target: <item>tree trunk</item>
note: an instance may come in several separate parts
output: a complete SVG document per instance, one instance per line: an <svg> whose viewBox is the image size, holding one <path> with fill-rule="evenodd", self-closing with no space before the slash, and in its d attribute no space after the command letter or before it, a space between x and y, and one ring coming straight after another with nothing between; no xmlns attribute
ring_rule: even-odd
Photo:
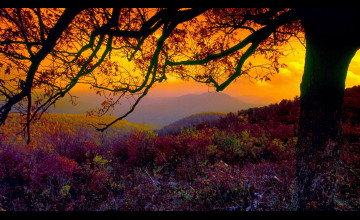
<svg viewBox="0 0 360 220"><path fill-rule="evenodd" d="M348 66L358 47L348 39L348 34L343 32L344 28L339 20L333 21L338 15L328 11L316 11L312 12L307 12L302 20L306 36L306 53L304 74L300 87L301 91L300 100L299 134L296 149L296 180L298 189L297 194L297 202L298 210L332 210L334 206L334 201L337 178L337 168L341 143L342 131L342 126L341 119L345 82Z"/></svg>

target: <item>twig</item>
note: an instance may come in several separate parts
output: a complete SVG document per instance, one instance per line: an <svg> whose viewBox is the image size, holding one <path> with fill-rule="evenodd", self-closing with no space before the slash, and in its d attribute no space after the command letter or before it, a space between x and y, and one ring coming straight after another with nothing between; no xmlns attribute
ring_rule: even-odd
<svg viewBox="0 0 360 220"><path fill-rule="evenodd" d="M146 173L153 183L156 188L157 186L157 184L149 174L145 168L145 173Z"/></svg>
<svg viewBox="0 0 360 220"><path fill-rule="evenodd" d="M339 160L340 164L342 164L344 168L345 168L349 171L359 180L360 180L360 177L357 172L353 170L350 166L346 164L341 160Z"/></svg>

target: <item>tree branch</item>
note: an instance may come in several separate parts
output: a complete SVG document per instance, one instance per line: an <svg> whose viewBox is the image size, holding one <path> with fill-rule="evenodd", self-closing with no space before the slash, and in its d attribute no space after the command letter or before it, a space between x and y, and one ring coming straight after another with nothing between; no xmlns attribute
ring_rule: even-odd
<svg viewBox="0 0 360 220"><path fill-rule="evenodd" d="M43 44L43 46L31 59L32 62L28 71L27 76L25 82L25 87L21 91L21 92L17 94L10 98L6 104L0 108L0 125L4 123L10 111L13 106L31 93L31 89L32 87L35 74L39 66L41 61L48 55L55 46L57 41L60 37L63 32L68 26L76 15L81 12L82 9L77 9L74 8L70 9L66 9L59 19L55 26L51 29L47 38Z"/></svg>

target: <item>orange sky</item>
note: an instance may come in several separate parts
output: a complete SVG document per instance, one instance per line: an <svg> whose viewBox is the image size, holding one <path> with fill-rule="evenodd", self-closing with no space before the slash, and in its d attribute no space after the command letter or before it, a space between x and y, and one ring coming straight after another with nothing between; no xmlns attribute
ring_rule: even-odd
<svg viewBox="0 0 360 220"><path fill-rule="evenodd" d="M305 53L305 48L295 39L291 41L290 45L293 49L289 51L286 57L281 60L288 66L280 69L279 73L272 76L270 81L262 82L253 80L243 77L238 78L237 81L229 85L223 92L234 97L245 96L252 96L263 97L268 100L268 104L272 103L279 102L283 99L292 99L296 96L300 96L300 85L304 69ZM154 88L152 88L148 94L149 97L174 97L189 94L199 94L209 92L215 92L214 88L211 88L204 84L189 81L189 82L176 79L168 74L168 80L160 84L156 84ZM356 85L360 85L360 50L353 59L349 67L346 82L346 88L352 87ZM84 92L84 86L80 86L72 90L73 93L80 93Z"/></svg>
<svg viewBox="0 0 360 220"><path fill-rule="evenodd" d="M241 77L224 90L223 92L235 97L246 95L247 96L257 96L269 98L275 102L279 102L283 99L292 99L296 96L300 96L300 85L304 69L305 55L305 49L298 41L294 41L290 43L293 49L282 61L288 66L280 69L279 73L272 76L271 81L263 82L251 80L251 81L247 78ZM214 89L202 84L194 82L187 82L171 79L169 81L156 86L149 94L153 96L178 96L193 93L215 92ZM360 50L353 59L349 67L346 82L346 88L352 87L356 85L360 85Z"/></svg>
<svg viewBox="0 0 360 220"><path fill-rule="evenodd" d="M245 77L240 77L234 82L229 85L223 92L234 97L245 96L249 96L264 97L272 103L279 102L283 99L292 99L296 96L300 96L300 84L304 68L305 54L305 48L295 39L291 39L290 43L290 47L293 48L286 57L280 60L288 66L280 69L279 73L272 76L270 81L262 82L249 79ZM155 87L150 90L148 96L153 97L172 97L190 94L197 94L209 92L215 92L214 88L209 87L204 84L193 82L194 81L189 82L176 79L167 74L168 80L160 84L156 84ZM352 87L356 85L360 85L360 50L351 61L348 72L346 82L346 88ZM81 85L77 85L70 91L72 95L80 96L80 103L82 94L84 95L95 94L94 90L89 92L88 86Z"/></svg>
<svg viewBox="0 0 360 220"><path fill-rule="evenodd" d="M244 77L240 77L234 82L229 85L223 92L234 97L245 96L265 97L271 103L279 102L283 99L292 99L296 96L300 96L300 85L304 69L305 57L305 48L296 38L291 38L286 49L292 49L287 51L287 56L281 59L279 63L285 63L288 67L281 68L278 74L271 76L271 81L257 81ZM199 94L209 92L215 92L215 89L204 84L191 81L187 81L179 80L173 77L168 72L167 76L168 80L159 84L156 84L155 87L150 90L147 96L154 97L174 97L189 94ZM360 85L360 52L358 52L353 59L350 65L346 81L346 88L356 85ZM79 85L72 90L72 92L83 92L84 85ZM247 31L239 33L242 35L247 36Z"/></svg>

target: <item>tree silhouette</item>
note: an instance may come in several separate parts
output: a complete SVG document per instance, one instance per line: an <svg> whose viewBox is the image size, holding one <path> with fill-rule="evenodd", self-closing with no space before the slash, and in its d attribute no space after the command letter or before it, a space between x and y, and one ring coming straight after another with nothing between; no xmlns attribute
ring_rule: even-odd
<svg viewBox="0 0 360 220"><path fill-rule="evenodd" d="M71 89L78 84L87 84L101 95L107 95L98 113L103 114L130 95L135 99L126 113L109 124L99 125L98 130L102 131L131 113L140 101L156 83L161 83L170 74L185 80L192 80L212 86L220 92L241 75L267 81L285 65L278 61L283 54L280 48L292 37L301 38L305 31L306 45L305 69L301 85L299 129L296 172L298 192L298 209L332 209L334 203L337 165L341 140L341 120L343 96L347 67L360 45L358 30L360 17L358 9L291 9L287 8L217 9L178 9L150 9L124 8L104 9L100 8L44 9L38 8L24 9L20 8L12 9L0 9L0 96L3 103L0 109L0 124L4 124L10 111L15 108L23 114L24 129L30 142L30 123L36 120L51 106L67 94L71 95ZM263 57L266 63L251 62L253 58Z"/></svg>

